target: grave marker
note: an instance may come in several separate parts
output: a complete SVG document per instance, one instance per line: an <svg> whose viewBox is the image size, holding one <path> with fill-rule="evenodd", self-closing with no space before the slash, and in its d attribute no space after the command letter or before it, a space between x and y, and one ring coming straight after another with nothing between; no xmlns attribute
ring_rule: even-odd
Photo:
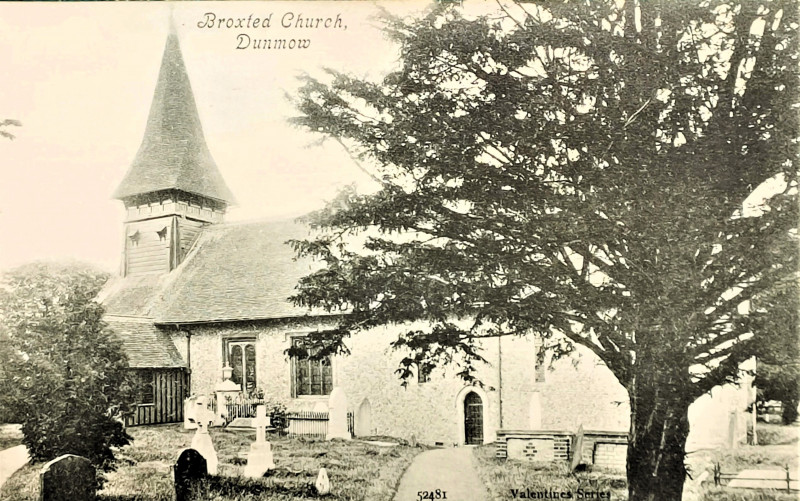
<svg viewBox="0 0 800 501"><path fill-rule="evenodd" d="M213 475L217 475L218 461L217 455L213 443L207 428L208 420L203 417L214 416L204 409L199 410L198 428L191 442L191 448L201 454L206 461L207 465L207 472Z"/></svg>
<svg viewBox="0 0 800 501"><path fill-rule="evenodd" d="M197 420L195 414L197 409L196 396L192 395L184 400L184 429L197 429Z"/></svg>
<svg viewBox="0 0 800 501"><path fill-rule="evenodd" d="M68 454L59 457L45 464L40 472L40 501L87 501L95 499L97 482L95 469L89 460L80 456Z"/></svg>
<svg viewBox="0 0 800 501"><path fill-rule="evenodd" d="M529 404L529 430L538 430L542 429L542 413L541 392L532 392Z"/></svg>
<svg viewBox="0 0 800 501"><path fill-rule="evenodd" d="M266 472L275 468L271 449L271 445L265 438L266 428L270 423L270 418L266 416L266 407L263 405L258 405L256 409L256 417L253 421L252 426L256 428L256 441L251 445L247 463L244 473L245 477L255 478L262 477Z"/></svg>
<svg viewBox="0 0 800 501"><path fill-rule="evenodd" d="M341 387L335 387L329 397L329 415L328 428L326 440L337 438L352 439L351 435L348 430L347 413L347 397Z"/></svg>
<svg viewBox="0 0 800 501"><path fill-rule="evenodd" d="M570 467L570 471L574 472L579 466L583 460L582 455L583 444L584 438L584 431L581 423L574 437L572 445L572 458Z"/></svg>
<svg viewBox="0 0 800 501"><path fill-rule="evenodd" d="M315 485L318 495L326 495L330 493L331 486L327 472L325 468L321 468L318 475Z"/></svg>
<svg viewBox="0 0 800 501"><path fill-rule="evenodd" d="M359 437L369 436L372 435L372 413L371 404L368 398L364 398L359 406L355 420L355 435Z"/></svg>
<svg viewBox="0 0 800 501"><path fill-rule="evenodd" d="M206 460L197 450L191 449L184 449L180 454L174 466L174 481L176 497L176 501L189 501L192 484L205 476L208 473Z"/></svg>

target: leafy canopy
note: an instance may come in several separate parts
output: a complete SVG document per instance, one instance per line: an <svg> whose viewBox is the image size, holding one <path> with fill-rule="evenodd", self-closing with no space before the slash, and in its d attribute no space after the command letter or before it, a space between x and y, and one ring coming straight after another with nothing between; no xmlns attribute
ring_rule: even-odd
<svg viewBox="0 0 800 501"><path fill-rule="evenodd" d="M411 366L460 360L462 376L469 378L480 356L479 341L483 337L534 332L550 339L557 354L569 349L554 332L593 350L630 391L636 381L656 381L650 371L663 371L673 393L689 401L736 376L739 364L752 356L766 311L747 311L746 302L797 267L796 252L783 255L774 250L796 235L797 211L798 59L797 10L790 1L713 1L698 2L552 2L501 6L493 15L469 17L453 7L439 7L420 20L385 17L386 34L400 46L400 67L380 81L365 81L331 69L325 82L308 76L297 102L299 126L341 142L380 186L375 193L360 194L351 188L307 220L320 231L319 237L293 242L299 254L321 259L327 266L301 281L296 304L346 312L337 330L313 337L323 352L346 351L342 341L349 333L378 325L423 320L431 327L406 331L393 344L411 350L400 371L407 377ZM756 188L769 180L778 190L759 209L743 209Z"/></svg>
<svg viewBox="0 0 800 501"><path fill-rule="evenodd" d="M123 446L131 441L118 418L131 400L132 389L127 378L127 360L120 344L102 320L103 308L93 300L101 285L108 279L107 274L79 265L32 264L5 273L0 290L0 350L4 359L0 372L0 404L22 423L24 442L34 459L44 461L69 453L84 456L104 470L113 469L113 446Z"/></svg>

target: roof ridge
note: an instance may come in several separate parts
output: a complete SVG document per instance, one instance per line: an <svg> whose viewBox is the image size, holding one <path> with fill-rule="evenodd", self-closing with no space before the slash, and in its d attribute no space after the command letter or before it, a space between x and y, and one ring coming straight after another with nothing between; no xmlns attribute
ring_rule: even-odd
<svg viewBox="0 0 800 501"><path fill-rule="evenodd" d="M133 315L108 314L103 316L104 321L117 322L142 323L154 324L153 318Z"/></svg>
<svg viewBox="0 0 800 501"><path fill-rule="evenodd" d="M297 220L304 216L268 216L266 217L252 218L250 219L234 221L227 221L210 225L203 229L207 229L213 231L219 229L223 229L232 227L252 225L271 223L291 223L300 226L308 226L307 224Z"/></svg>

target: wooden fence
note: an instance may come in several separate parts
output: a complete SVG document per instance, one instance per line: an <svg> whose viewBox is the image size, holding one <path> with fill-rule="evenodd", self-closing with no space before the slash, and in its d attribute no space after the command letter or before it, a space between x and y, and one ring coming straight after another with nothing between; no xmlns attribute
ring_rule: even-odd
<svg viewBox="0 0 800 501"><path fill-rule="evenodd" d="M290 436L307 436L323 438L327 435L329 416L328 412L305 412L291 412L287 413L287 417L289 424L287 431ZM348 431L354 436L354 416L352 412L347 412Z"/></svg>

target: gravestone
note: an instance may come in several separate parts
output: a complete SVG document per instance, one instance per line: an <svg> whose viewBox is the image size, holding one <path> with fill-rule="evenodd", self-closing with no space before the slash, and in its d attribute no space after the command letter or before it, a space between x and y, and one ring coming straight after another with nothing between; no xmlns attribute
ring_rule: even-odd
<svg viewBox="0 0 800 501"><path fill-rule="evenodd" d="M540 392L532 392L529 404L529 429L534 430L538 430L542 429L542 413L541 396Z"/></svg>
<svg viewBox="0 0 800 501"><path fill-rule="evenodd" d="M235 383L230 379L226 379L215 386L215 396L217 404L217 415L214 416L214 426L224 426L228 420L228 408L226 404L229 399L233 400L241 393L241 386Z"/></svg>
<svg viewBox="0 0 800 501"><path fill-rule="evenodd" d="M215 415L213 411L208 408L208 397L204 396L200 396L195 399L195 407L193 413L193 417L199 428L199 424L202 423L206 428L215 422Z"/></svg>
<svg viewBox="0 0 800 501"><path fill-rule="evenodd" d="M358 437L372 436L372 415L370 402L368 398L364 398L359 406L355 420L355 435Z"/></svg>
<svg viewBox="0 0 800 501"><path fill-rule="evenodd" d="M270 470L275 469L271 448L271 444L265 440L266 428L270 423L270 419L266 415L266 407L263 405L258 405L256 409L256 417L253 421L253 425L256 429L256 441L251 445L246 467L244 473L245 477L256 478L261 477Z"/></svg>
<svg viewBox="0 0 800 501"><path fill-rule="evenodd" d="M197 420L195 415L197 408L197 397L193 395L189 397L184 400L184 429L197 429Z"/></svg>
<svg viewBox="0 0 800 501"><path fill-rule="evenodd" d="M347 413L347 397L341 387L335 387L330 395L328 405L329 419L326 440L337 438L351 439L352 438L348 430Z"/></svg>
<svg viewBox="0 0 800 501"><path fill-rule="evenodd" d="M199 414L198 427L192 440L191 444L191 448L201 454L206 461L207 468L207 472L213 475L217 475L218 461L217 454L214 447L213 442L207 428L208 421L203 417L214 416L204 409L200 409ZM204 414L202 411L206 411Z"/></svg>
<svg viewBox="0 0 800 501"><path fill-rule="evenodd" d="M570 471L574 472L579 466L583 460L582 453L584 438L584 431L581 423L574 437L572 445L572 458L570 467Z"/></svg>
<svg viewBox="0 0 800 501"><path fill-rule="evenodd" d="M184 449L179 455L173 470L176 497L176 501L189 501L192 484L207 475L207 463L204 457L198 451L191 449Z"/></svg>
<svg viewBox="0 0 800 501"><path fill-rule="evenodd" d="M321 468L318 475L315 485L318 495L326 495L330 493L331 486L327 472L325 468Z"/></svg>
<svg viewBox="0 0 800 501"><path fill-rule="evenodd" d="M738 421L736 411L731 410L729 413L728 425L728 429L727 444L728 448L736 448L738 445Z"/></svg>
<svg viewBox="0 0 800 501"><path fill-rule="evenodd" d="M40 501L83 501L94 500L97 486L96 471L94 467L88 459L75 455L67 454L59 457L45 464L40 472Z"/></svg>

